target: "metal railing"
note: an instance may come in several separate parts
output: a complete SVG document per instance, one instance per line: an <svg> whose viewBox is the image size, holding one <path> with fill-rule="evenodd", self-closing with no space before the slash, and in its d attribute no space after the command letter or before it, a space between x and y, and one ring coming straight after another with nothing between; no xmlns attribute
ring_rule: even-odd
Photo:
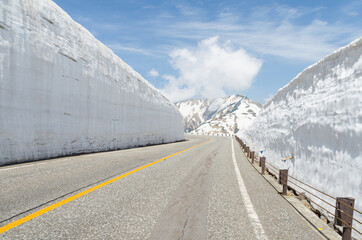
<svg viewBox="0 0 362 240"><path fill-rule="evenodd" d="M288 169L280 169L270 162L266 161L266 157L261 157L257 161L255 152L250 149L241 139L236 136L236 139L242 148L247 158L249 158L253 165L256 161L262 169L260 174L264 174L266 171L278 178L279 182L283 187L282 195L287 195L288 188L293 189L298 194L303 194L308 193L308 200L334 217L334 225L343 227L342 239L350 240L352 231L353 230L360 235L362 235L360 231L353 227L352 223L355 222L360 225L362 225L361 221L352 216L354 213L362 215L362 212L354 208L355 199L347 197L334 197L288 174ZM315 201L319 201L318 200L325 204L325 207ZM326 208L326 206L330 207L334 210L331 211ZM324 196L318 196L317 193L318 193ZM329 201L333 200L334 204ZM294 187L290 186L291 183Z"/></svg>

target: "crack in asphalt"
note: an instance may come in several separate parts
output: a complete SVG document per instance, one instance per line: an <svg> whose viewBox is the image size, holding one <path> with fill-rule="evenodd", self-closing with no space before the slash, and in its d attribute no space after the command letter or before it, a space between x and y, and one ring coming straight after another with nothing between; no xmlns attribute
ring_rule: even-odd
<svg viewBox="0 0 362 240"><path fill-rule="evenodd" d="M178 238L180 239L178 240L183 239L185 231L189 218L188 212L191 206L189 205L185 212L186 214L186 219L182 230L182 234L180 238Z"/></svg>

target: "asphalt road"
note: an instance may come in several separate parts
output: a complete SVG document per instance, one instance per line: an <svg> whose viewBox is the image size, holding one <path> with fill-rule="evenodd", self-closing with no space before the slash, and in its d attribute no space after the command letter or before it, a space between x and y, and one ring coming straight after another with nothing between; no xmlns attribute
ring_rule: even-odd
<svg viewBox="0 0 362 240"><path fill-rule="evenodd" d="M245 158L237 142L226 137L214 137L210 140L206 137L188 136L189 140L184 142L117 151L54 159L10 166L0 167L0 233L0 239L324 239L321 235L284 200L256 171ZM151 163L155 163L141 169L139 168Z"/></svg>

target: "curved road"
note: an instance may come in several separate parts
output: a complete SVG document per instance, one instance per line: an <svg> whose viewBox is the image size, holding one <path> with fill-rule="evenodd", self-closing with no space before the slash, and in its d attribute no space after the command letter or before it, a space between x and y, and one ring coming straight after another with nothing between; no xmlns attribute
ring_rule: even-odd
<svg viewBox="0 0 362 240"><path fill-rule="evenodd" d="M208 138L204 137L188 136L189 141L141 148L61 158L24 164L0 167L0 239L323 239L321 235L315 230L261 177L245 158L237 142L229 138L219 137Z"/></svg>

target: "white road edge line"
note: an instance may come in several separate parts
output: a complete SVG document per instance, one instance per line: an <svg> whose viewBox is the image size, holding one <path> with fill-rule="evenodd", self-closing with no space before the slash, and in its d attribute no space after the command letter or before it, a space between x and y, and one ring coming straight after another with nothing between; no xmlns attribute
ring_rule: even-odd
<svg viewBox="0 0 362 240"><path fill-rule="evenodd" d="M37 165L42 165L47 163L36 163L34 164L29 164L21 166L10 167L6 168L0 169L0 171L7 171L13 169L22 168L29 167Z"/></svg>
<svg viewBox="0 0 362 240"><path fill-rule="evenodd" d="M70 160L75 157L79 157L83 155L81 155L77 156L76 155L72 156L65 156L57 158L54 159L54 161L48 161L53 159L45 159L40 161L46 161L44 162L39 162L35 161L34 163L30 163L24 162L25 165L10 167L4 166L0 166L0 172L2 171L6 171L14 169L30 167L35 166L49 164L53 163L57 163ZM96 152L95 154L104 155L111 154L115 154L114 151L110 151L112 152ZM94 153L87 153L89 154L93 154ZM86 158L86 154L82 156L85 156Z"/></svg>
<svg viewBox="0 0 362 240"><path fill-rule="evenodd" d="M236 161L234 149L233 138L231 138L232 158L236 175L241 195L242 196L247 213L251 222L251 225L254 231L256 238L262 240L266 240L268 239L264 231L261 223L250 199L250 197L248 193L242 178Z"/></svg>

